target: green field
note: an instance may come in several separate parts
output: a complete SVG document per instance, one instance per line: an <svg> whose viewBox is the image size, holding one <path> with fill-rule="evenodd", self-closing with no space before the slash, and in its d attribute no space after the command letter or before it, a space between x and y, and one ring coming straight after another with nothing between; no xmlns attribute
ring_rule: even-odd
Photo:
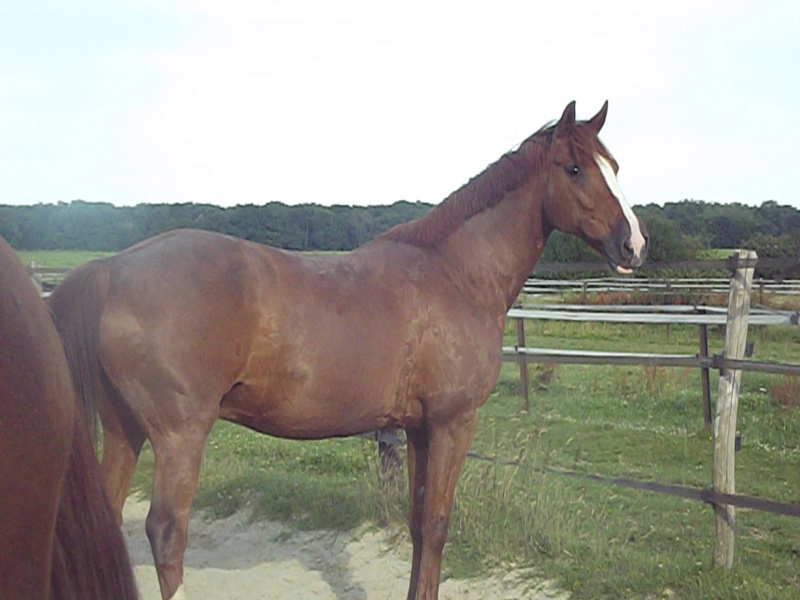
<svg viewBox="0 0 800 600"><path fill-rule="evenodd" d="M37 251L17 251L17 254L25 265L31 265L32 262L42 267L57 269L65 269L72 268L87 261L112 255L114 253L95 251L73 251L51 250L41 250Z"/></svg>
<svg viewBox="0 0 800 600"><path fill-rule="evenodd" d="M474 453L519 464L510 466L469 459L459 483L443 569L444 576L476 575L491 569L530 567L580 598L652 598L787 599L800 597L800 520L749 510L737 510L736 562L733 571L710 568L715 533L713 509L701 503L541 472L552 468L609 477L619 476L693 486L711 485L711 434L703 428L699 371L684 369L571 366L531 367L531 408L525 413L517 396L518 369L507 364L487 404L481 409ZM373 442L359 439L301 442L273 439L220 421L209 438L195 508L209 508L220 517L245 506L254 507L256 517L283 519L301 528L350 528L365 522L379 526L389 523L402 527L406 505L403 477L395 483L380 485ZM737 492L785 502L800 502L800 379L744 373L737 420L744 441L737 456ZM542 347L675 353L697 353L697 329L689 326L657 326L539 322L527 324L527 343ZM756 360L800 363L800 327L751 331ZM146 447L134 483L135 489L147 495L152 481L153 455ZM722 330L710 329L710 353L722 351ZM508 325L506 343L513 345L516 332ZM712 397L717 387L712 371Z"/></svg>

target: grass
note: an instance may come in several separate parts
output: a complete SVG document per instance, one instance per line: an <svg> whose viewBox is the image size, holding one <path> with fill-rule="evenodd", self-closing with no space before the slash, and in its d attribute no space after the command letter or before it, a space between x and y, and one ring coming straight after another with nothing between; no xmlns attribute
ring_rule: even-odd
<svg viewBox="0 0 800 600"><path fill-rule="evenodd" d="M114 253L108 252L90 251L37 250L39 251L17 251L17 254L25 265L29 265L33 262L43 267L55 269L69 269L93 259L110 256Z"/></svg>
<svg viewBox="0 0 800 600"><path fill-rule="evenodd" d="M699 598L776 599L800 597L800 520L749 510L737 510L736 560L732 571L711 568L715 522L712 508L702 503L552 474L554 470L708 487L711 480L712 438L703 425L699 371L680 369L567 365L531 367L531 410L525 413L516 394L519 378L516 365L504 365L496 388L479 414L479 428L471 451L486 457L515 462L515 466L468 459L458 485L443 569L444 576L472 576L497 568L533 567L536 575L554 579L577 598ZM255 509L255 518L282 519L300 528L351 528L364 522L403 528L407 505L403 480L380 484L374 443L359 438L301 443L271 438L219 421L210 434L195 504L222 517L246 505ZM742 379L738 425L744 442L736 464L737 492L785 502L800 501L800 409L797 405L797 379L746 372ZM697 353L697 328L672 325L668 338L664 326L536 322L526 324L526 338L532 346L564 348L675 353ZM800 328L751 330L751 339L756 341L755 360L799 362ZM145 495L152 484L153 454L146 447L135 476L134 488ZM724 332L713 327L709 332L710 353L721 352ZM509 325L505 343L514 344L515 330ZM716 390L716 377L712 371L712 398Z"/></svg>

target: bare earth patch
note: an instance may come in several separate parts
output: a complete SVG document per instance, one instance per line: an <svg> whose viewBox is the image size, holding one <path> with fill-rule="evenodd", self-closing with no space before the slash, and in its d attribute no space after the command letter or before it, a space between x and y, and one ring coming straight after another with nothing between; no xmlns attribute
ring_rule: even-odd
<svg viewBox="0 0 800 600"><path fill-rule="evenodd" d="M403 600L406 594L410 567L410 545L405 537L382 530L356 530L348 532L317 531L299 532L280 523L266 521L248 522L247 514L240 512L226 519L209 520L196 513L191 518L189 546L185 558L185 586L189 600L305 600ZM462 580L448 579L440 587L440 600L560 600L570 597L545 581L538 582L516 571L479 579ZM150 503L131 498L125 504L123 528L136 575L142 600L161 600L151 553L143 525Z"/></svg>

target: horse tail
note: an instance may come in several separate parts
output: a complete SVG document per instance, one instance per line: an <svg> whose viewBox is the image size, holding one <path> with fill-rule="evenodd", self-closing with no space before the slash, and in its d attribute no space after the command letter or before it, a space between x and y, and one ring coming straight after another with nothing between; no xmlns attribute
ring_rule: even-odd
<svg viewBox="0 0 800 600"><path fill-rule="evenodd" d="M54 291L49 300L49 307L62 342L71 374L77 400L82 406L92 439L96 441L98 429L98 408L103 389L99 351L99 324L109 285L109 275L105 260L101 259L84 264L72 271Z"/></svg>
<svg viewBox="0 0 800 600"><path fill-rule="evenodd" d="M99 323L108 290L108 266L101 260L85 264L70 273L49 298L49 307L66 355L75 394L76 407L82 404L84 416L79 408L74 414L72 445L59 503L53 545L51 576L51 600L106 599L135 600L138 594L122 532L104 491L98 463L94 450L93 435L97 430L97 408L103 389L99 356Z"/></svg>
<svg viewBox="0 0 800 600"><path fill-rule="evenodd" d="M51 566L51 600L103 600L107 599L134 600L138 598L136 583L122 532L105 494L87 423L81 414L75 413L73 442L57 514Z"/></svg>

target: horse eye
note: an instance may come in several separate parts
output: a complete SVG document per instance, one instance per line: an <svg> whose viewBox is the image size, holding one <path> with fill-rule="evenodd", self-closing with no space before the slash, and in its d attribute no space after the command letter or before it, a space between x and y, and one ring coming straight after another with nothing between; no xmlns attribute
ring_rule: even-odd
<svg viewBox="0 0 800 600"><path fill-rule="evenodd" d="M581 172L580 168L577 164L573 164L566 167L566 173L572 176L576 176L580 174Z"/></svg>

